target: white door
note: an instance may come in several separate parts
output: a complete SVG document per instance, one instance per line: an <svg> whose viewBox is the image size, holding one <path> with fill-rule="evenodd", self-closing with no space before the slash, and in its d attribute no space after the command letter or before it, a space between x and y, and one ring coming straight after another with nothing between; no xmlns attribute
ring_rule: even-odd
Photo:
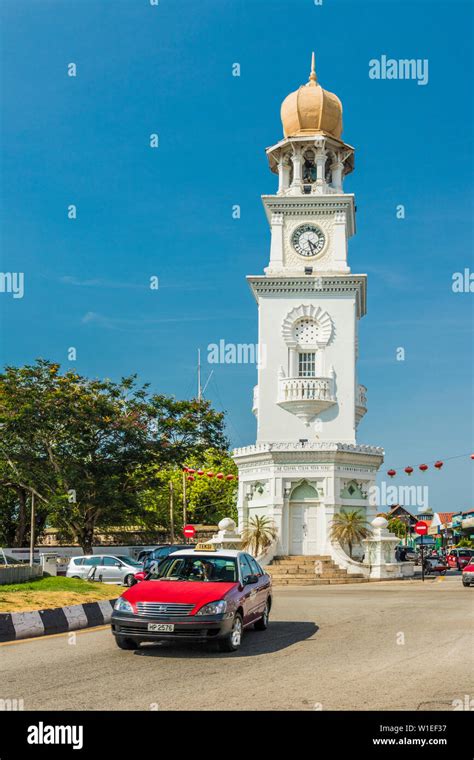
<svg viewBox="0 0 474 760"><path fill-rule="evenodd" d="M318 506L316 505L306 505L305 510L305 541L304 554L313 556L318 554L317 536L318 536L317 524Z"/></svg>
<svg viewBox="0 0 474 760"><path fill-rule="evenodd" d="M290 555L304 555L305 525L305 507L301 504L290 504Z"/></svg>
<svg viewBox="0 0 474 760"><path fill-rule="evenodd" d="M303 504L290 504L290 540L289 553L292 555L314 555L318 554L317 547L317 505Z"/></svg>

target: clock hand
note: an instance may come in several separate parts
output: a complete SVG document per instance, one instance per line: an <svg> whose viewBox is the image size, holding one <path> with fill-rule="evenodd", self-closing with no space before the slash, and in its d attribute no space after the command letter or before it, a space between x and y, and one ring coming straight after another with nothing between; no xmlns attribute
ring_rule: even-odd
<svg viewBox="0 0 474 760"><path fill-rule="evenodd" d="M311 251L311 253L315 253L314 252L316 248L316 247L309 239L308 241L308 245Z"/></svg>

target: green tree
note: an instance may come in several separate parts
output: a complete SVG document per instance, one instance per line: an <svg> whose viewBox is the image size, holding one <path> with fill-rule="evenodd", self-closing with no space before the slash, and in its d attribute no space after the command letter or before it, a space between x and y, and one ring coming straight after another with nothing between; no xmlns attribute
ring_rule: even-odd
<svg viewBox="0 0 474 760"><path fill-rule="evenodd" d="M17 496L11 488L0 487L0 547L10 547L17 546L16 539L17 530L18 530L19 505Z"/></svg>
<svg viewBox="0 0 474 760"><path fill-rule="evenodd" d="M370 530L369 525L365 519L364 514L359 510L353 510L349 511L342 511L335 515L331 523L330 532L331 541L336 541L343 546L347 545L349 548L349 555L352 559L352 553L353 545L359 543L370 535Z"/></svg>
<svg viewBox="0 0 474 760"><path fill-rule="evenodd" d="M120 382L89 380L71 371L61 375L57 364L38 359L36 365L20 368L8 367L0 377L0 470L3 474L3 486L21 488L36 495L38 506L47 505L50 521L66 535L78 540L84 551L91 552L94 531L97 525L106 526L125 523L137 505L131 477L135 467L151 454L147 444L150 413L146 400L146 390L136 386L135 378L125 378Z"/></svg>
<svg viewBox="0 0 474 760"><path fill-rule="evenodd" d="M209 402L202 400L180 401L161 395L150 396L148 386L139 387L135 375L117 382L85 378L72 371L61 374L59 364L40 359L34 364L19 368L7 367L0 377L0 485L17 492L19 499L19 541L24 541L27 534L27 510L25 498L36 495L38 513L46 510L50 524L60 529L62 535L78 541L85 552L91 552L95 529L136 523L147 511L143 496L149 486L146 481L149 465L159 468L181 465L186 457L203 454L210 445L221 451L227 446L224 430L224 415L213 410Z"/></svg>
<svg viewBox="0 0 474 760"><path fill-rule="evenodd" d="M193 474L183 473L182 469L172 465L163 466L158 464L150 464L136 475L147 486L140 492L140 500L143 510L141 519L147 527L163 527L169 530L170 524L170 481L173 485L174 503L174 521L175 533L179 534L183 527L183 486L186 492L186 503L187 521L191 523L216 525L223 517L237 518L237 468L227 452L214 449L207 449L201 454L190 456L182 464L197 471ZM221 473L225 476L221 479L215 476ZM213 477L208 477L207 472L213 472ZM203 476L196 473L200 470L204 471ZM227 479L231 475L233 479Z"/></svg>
<svg viewBox="0 0 474 760"><path fill-rule="evenodd" d="M401 538L405 538L407 534L407 525L405 521L399 518L394 517L388 521L388 529L398 537Z"/></svg>
<svg viewBox="0 0 474 760"><path fill-rule="evenodd" d="M228 451L229 443L224 432L224 413L217 412L213 409L210 401L205 399L179 400L163 395L153 395L150 401L156 450L161 464L172 464L180 466L191 457L203 457L208 449L214 449L223 452Z"/></svg>

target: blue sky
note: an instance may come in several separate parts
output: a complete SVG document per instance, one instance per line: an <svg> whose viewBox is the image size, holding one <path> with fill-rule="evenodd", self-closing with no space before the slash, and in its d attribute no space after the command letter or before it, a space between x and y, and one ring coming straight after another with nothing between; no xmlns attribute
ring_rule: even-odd
<svg viewBox="0 0 474 760"><path fill-rule="evenodd" d="M472 182L472 5L467 2L355 2L290 0L161 0L156 8L146 0L2 0L1 119L1 270L25 272L25 298L0 293L1 344L0 364L23 364L41 356L67 364L67 349L77 348L76 370L87 375L117 377L136 372L157 391L188 397L195 391L196 351L222 339L237 344L257 341L257 311L244 275L261 274L268 261L269 232L259 195L276 191L276 179L268 170L264 148L281 139L280 104L286 95L308 79L311 50L315 50L319 82L344 102L344 139L356 147L356 170L346 182L346 190L356 193L358 231L349 248L352 271L369 273L368 314L361 322L359 378L369 389L369 410L359 429L359 441L386 447L386 469L470 454L472 447L472 293L452 293L452 273L473 267ZM257 374L253 366L218 365L205 394L228 413L228 430L233 446L252 443L256 436L250 401ZM447 462L442 472L413 477L411 483L430 485L430 505L444 511L471 507L473 465L468 456ZM429 59L429 82L370 80L369 60L382 56ZM396 220L396 204L406 205L406 220ZM159 133L160 148L149 148L149 134ZM78 219L67 219L67 206L76 203ZM160 277L159 291L148 289L151 275ZM232 219L232 204L241 205L241 220ZM77 77L66 76L69 62L77 63ZM405 362L395 361L398 346L406 348ZM231 76L234 62L241 64L241 77Z"/></svg>

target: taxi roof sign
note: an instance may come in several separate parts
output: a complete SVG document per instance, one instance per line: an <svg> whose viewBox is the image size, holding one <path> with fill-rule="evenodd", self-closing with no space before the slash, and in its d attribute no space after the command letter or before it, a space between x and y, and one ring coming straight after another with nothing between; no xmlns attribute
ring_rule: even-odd
<svg viewBox="0 0 474 760"><path fill-rule="evenodd" d="M209 543L198 543L194 548L194 552L199 551L212 552L217 550L217 548L215 544Z"/></svg>

